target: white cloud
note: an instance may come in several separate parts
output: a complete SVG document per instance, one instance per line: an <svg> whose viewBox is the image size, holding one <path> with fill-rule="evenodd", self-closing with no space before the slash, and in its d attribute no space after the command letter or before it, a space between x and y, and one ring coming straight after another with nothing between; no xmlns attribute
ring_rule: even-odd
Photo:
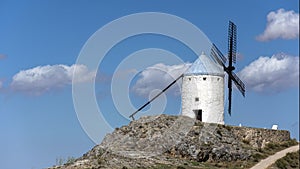
<svg viewBox="0 0 300 169"><path fill-rule="evenodd" d="M257 92L263 92L267 93L274 92L279 92L287 89L291 87L295 87L299 85L299 57L290 56L284 53L280 53L269 57L261 57L251 63L238 73L238 75L243 82L244 82L246 86L246 90L251 90ZM147 68L143 71L141 73L132 88L133 92L139 96L148 97L151 92L156 89L163 89L172 82L188 68L190 64L171 65L171 66L160 63ZM176 95L179 94L180 90L181 81L178 82L179 86L175 85L168 90L170 92Z"/></svg>
<svg viewBox="0 0 300 169"><path fill-rule="evenodd" d="M143 71L142 71L132 89L137 95L147 97L150 93L152 91L156 89L160 89L162 90L168 85L172 82L178 77L188 68L190 64L170 65L166 65L162 63L159 63L147 68ZM179 88L175 86L177 86L178 85L174 85L167 91L170 91L175 94L175 95L179 93Z"/></svg>
<svg viewBox="0 0 300 169"><path fill-rule="evenodd" d="M290 87L294 87L299 85L299 56L294 57L281 53L271 56L273 57L261 57L254 61L243 69L243 70L238 73L240 78L245 82L246 88L258 92L277 92L282 91Z"/></svg>
<svg viewBox="0 0 300 169"><path fill-rule="evenodd" d="M21 71L14 75L10 86L12 90L37 95L39 95L52 89L60 88L64 86L72 83L72 79L75 74L76 76L74 83L80 83L90 81L95 77L96 72L89 71L85 65L77 65L75 64L71 66L64 65L60 64L61 65L54 65L40 66L30 69Z"/></svg>
<svg viewBox="0 0 300 169"><path fill-rule="evenodd" d="M275 12L274 11L270 12L267 16L267 26L265 30L262 34L257 37L257 40L262 41L266 41L279 38L286 39L294 39L299 37L299 13L295 13L294 11L285 11L284 9L280 9Z"/></svg>

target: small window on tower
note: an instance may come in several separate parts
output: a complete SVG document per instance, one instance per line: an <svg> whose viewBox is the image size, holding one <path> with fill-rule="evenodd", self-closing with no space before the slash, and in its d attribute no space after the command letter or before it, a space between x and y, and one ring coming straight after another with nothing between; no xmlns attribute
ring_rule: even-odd
<svg viewBox="0 0 300 169"><path fill-rule="evenodd" d="M199 101L199 97L196 97L195 100L197 103Z"/></svg>
<svg viewBox="0 0 300 169"><path fill-rule="evenodd" d="M187 78L190 80L191 80L191 78Z"/></svg>
<svg viewBox="0 0 300 169"><path fill-rule="evenodd" d="M203 77L204 82L206 79L206 77Z"/></svg>

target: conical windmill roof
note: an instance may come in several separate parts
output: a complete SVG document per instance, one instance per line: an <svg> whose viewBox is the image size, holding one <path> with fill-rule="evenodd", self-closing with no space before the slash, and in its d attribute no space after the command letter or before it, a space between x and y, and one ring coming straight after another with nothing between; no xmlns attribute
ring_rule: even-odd
<svg viewBox="0 0 300 169"><path fill-rule="evenodd" d="M202 53L198 58L185 73L185 75L195 75L199 74L208 75L224 75L224 71L222 66L218 64L213 61L208 57L206 56L204 52L202 52Z"/></svg>

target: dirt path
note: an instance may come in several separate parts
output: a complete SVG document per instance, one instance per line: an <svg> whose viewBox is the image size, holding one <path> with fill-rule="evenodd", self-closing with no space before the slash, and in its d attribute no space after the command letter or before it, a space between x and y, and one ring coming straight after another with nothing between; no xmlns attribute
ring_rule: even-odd
<svg viewBox="0 0 300 169"><path fill-rule="evenodd" d="M278 152L273 155L268 157L268 158L262 160L254 166L251 168L249 169L264 169L271 165L271 164L275 163L275 161L283 157L289 152L294 152L298 150L299 150L299 145L295 145L297 146L293 146Z"/></svg>

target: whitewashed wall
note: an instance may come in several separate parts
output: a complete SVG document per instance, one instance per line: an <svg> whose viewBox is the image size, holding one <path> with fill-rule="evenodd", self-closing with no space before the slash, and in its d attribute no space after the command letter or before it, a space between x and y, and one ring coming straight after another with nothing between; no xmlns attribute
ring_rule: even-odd
<svg viewBox="0 0 300 169"><path fill-rule="evenodd" d="M208 75L187 75L183 77L182 90L182 115L188 116L195 119L195 114L192 110L198 109L202 109L202 121L204 122L224 124L224 76ZM199 101L194 100L198 96ZM203 79L206 78L206 80Z"/></svg>

